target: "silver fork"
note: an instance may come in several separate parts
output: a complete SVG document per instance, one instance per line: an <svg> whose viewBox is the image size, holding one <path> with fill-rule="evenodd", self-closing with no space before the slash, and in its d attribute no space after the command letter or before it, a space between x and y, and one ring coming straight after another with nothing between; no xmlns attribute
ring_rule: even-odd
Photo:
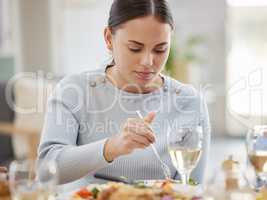
<svg viewBox="0 0 267 200"><path fill-rule="evenodd" d="M161 165L161 167L164 173L166 179L171 179L171 173L170 169L167 164L164 163L159 154L157 150L154 145L154 144L149 145L151 146L153 151ZM142 119L143 119L143 117L140 111L138 109L136 112L139 118ZM148 125L151 130L153 130L151 126L149 125Z"/></svg>

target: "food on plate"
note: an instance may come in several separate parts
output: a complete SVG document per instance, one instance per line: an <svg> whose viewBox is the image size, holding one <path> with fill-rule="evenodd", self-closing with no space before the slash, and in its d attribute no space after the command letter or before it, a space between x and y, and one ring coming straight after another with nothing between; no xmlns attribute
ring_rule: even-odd
<svg viewBox="0 0 267 200"><path fill-rule="evenodd" d="M202 198L200 197L187 195L179 193L174 190L170 181L162 181L160 182L156 182L152 185L148 186L142 183L139 183L134 185L130 185L121 183L117 183L111 182L106 184L100 185L91 185L86 188L82 188L73 195L73 200L202 200Z"/></svg>

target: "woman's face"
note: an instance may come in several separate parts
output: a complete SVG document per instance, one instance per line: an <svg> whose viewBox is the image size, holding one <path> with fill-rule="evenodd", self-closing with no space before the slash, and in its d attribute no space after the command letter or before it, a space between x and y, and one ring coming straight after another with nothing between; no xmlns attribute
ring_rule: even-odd
<svg viewBox="0 0 267 200"><path fill-rule="evenodd" d="M115 31L115 34L111 34L110 30L106 28L105 35L105 39L108 47L112 52L115 63L115 73L118 75L115 77L122 80L117 80L125 84L136 85L142 87L153 84L159 78L159 74L165 65L169 54L172 29L169 24L160 22L154 16L148 16L131 20L125 23Z"/></svg>

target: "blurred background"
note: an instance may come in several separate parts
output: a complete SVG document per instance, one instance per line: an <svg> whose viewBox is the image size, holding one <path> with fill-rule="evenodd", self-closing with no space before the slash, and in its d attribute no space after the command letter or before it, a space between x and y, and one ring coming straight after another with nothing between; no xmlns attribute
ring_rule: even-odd
<svg viewBox="0 0 267 200"><path fill-rule="evenodd" d="M192 84L197 88L204 87L209 110L212 127L212 141L210 161L212 167L219 165L222 159L232 153L241 163L246 161L245 139L246 131L255 125L267 123L267 96L267 84L265 79L267 72L267 0L261 0L169 0L175 20L176 26L170 58L166 66L165 72L177 79ZM105 47L103 36L103 30L107 23L109 9L112 1L106 0L0 0L0 123L0 165L6 165L15 157L34 157L43 122L46 98L49 94L59 79L66 75L80 71L96 69L110 62L110 57ZM14 105L25 110L25 112L13 112ZM11 82L15 83L10 90L5 90ZM8 105L10 101L15 102L13 107ZM23 78L18 78L24 72ZM36 104L41 101L42 105Z"/></svg>

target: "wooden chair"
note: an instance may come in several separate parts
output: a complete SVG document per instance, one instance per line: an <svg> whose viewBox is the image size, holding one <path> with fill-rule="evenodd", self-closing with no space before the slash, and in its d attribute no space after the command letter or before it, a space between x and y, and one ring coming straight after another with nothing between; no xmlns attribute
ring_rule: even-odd
<svg viewBox="0 0 267 200"><path fill-rule="evenodd" d="M36 130L31 128L23 127L19 127L13 124L14 123L0 122L0 133L3 134L12 136L16 134L18 134L26 138L27 144L28 146L27 159L36 159L37 155L37 149L39 142L39 130ZM3 196L0 195L0 199L3 200L11 200L11 198L10 193L5 192L5 193L2 194ZM4 167L1 167L0 165L0 172L2 173L6 173L7 171L8 170ZM2 192L3 192L3 186L4 185L0 186L0 193Z"/></svg>
<svg viewBox="0 0 267 200"><path fill-rule="evenodd" d="M0 131L2 134L11 135L11 136L17 134L21 135L22 136L26 139L27 143L27 150L28 148L27 157L29 159L36 159L37 155L37 150L39 143L40 137L40 133L39 135L40 130L38 130L31 128L20 126L19 128L18 126L13 124L13 123L0 122Z"/></svg>

